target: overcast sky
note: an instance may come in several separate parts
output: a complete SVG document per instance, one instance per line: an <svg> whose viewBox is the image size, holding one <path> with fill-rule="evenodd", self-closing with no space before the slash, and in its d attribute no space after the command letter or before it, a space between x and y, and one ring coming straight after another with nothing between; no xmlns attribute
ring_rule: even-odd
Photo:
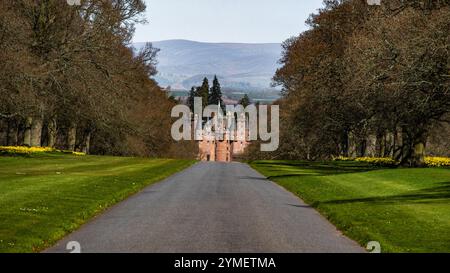
<svg viewBox="0 0 450 273"><path fill-rule="evenodd" d="M158 41L172 39L183 39L206 42L230 42L253 43L279 43L307 29L305 22L309 15L322 6L322 0L146 0L148 24L137 26L134 42Z"/></svg>

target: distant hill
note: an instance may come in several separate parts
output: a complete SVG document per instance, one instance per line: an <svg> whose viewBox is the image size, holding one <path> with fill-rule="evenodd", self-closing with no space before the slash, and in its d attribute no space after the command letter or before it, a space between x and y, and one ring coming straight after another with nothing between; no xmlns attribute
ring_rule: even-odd
<svg viewBox="0 0 450 273"><path fill-rule="evenodd" d="M271 89L271 80L278 66L278 61L281 56L281 44L247 44L225 43L205 43L183 40L167 40L169 41L153 42L153 46L161 50L158 56L158 74L155 78L161 86L166 87L170 85L172 89L181 90L188 90L194 85L200 85L202 80L205 76L211 79L216 74L219 78L223 87L239 91L250 91L267 90ZM138 50L145 44L143 43L137 43L133 46Z"/></svg>

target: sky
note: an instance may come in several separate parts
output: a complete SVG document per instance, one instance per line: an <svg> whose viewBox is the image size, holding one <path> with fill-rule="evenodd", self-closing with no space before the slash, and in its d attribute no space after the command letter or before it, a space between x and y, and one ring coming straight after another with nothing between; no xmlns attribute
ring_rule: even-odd
<svg viewBox="0 0 450 273"><path fill-rule="evenodd" d="M305 22L309 15L322 6L322 0L145 0L147 7L146 16L148 24L137 26L133 42L149 42L174 39L183 39L204 42L261 43L279 43L308 29Z"/></svg>

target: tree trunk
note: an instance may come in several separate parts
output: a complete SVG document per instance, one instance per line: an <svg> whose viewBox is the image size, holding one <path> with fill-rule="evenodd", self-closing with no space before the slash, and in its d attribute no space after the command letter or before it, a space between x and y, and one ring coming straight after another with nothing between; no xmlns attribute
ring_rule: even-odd
<svg viewBox="0 0 450 273"><path fill-rule="evenodd" d="M9 146L16 146L18 143L18 128L17 123L15 120L12 120L8 121L8 128L7 137L7 141L6 145Z"/></svg>
<svg viewBox="0 0 450 273"><path fill-rule="evenodd" d="M83 140L82 147L82 152L88 154L89 154L90 147L91 135L91 131L89 130L88 129L85 133Z"/></svg>
<svg viewBox="0 0 450 273"><path fill-rule="evenodd" d="M41 117L36 117L32 120L31 133L31 138L30 143L31 147L40 147L41 145L42 135L43 121Z"/></svg>
<svg viewBox="0 0 450 273"><path fill-rule="evenodd" d="M367 141L368 140L364 139L360 141L358 149L358 157L365 157L367 152Z"/></svg>
<svg viewBox="0 0 450 273"><path fill-rule="evenodd" d="M423 133L416 138L413 145L413 150L411 164L414 167L423 167L425 166L426 144L427 137L426 137L425 133Z"/></svg>
<svg viewBox="0 0 450 273"><path fill-rule="evenodd" d="M25 147L26 146L30 147L31 145L31 131L32 123L33 119L31 117L27 117L25 121L24 135L24 139L23 143Z"/></svg>
<svg viewBox="0 0 450 273"><path fill-rule="evenodd" d="M54 148L56 144L57 131L57 127L56 120L57 119L51 118L48 123L47 127L48 137L48 147Z"/></svg>
<svg viewBox="0 0 450 273"><path fill-rule="evenodd" d="M8 121L4 121L4 120L0 118L0 146L7 146L8 141L9 123ZM3 132L5 129L5 133ZM6 128L6 129L3 128L7 127Z"/></svg>
<svg viewBox="0 0 450 273"><path fill-rule="evenodd" d="M399 136L399 132L398 132L397 128L394 128L393 133L393 144L392 155L395 160L400 161L401 159L401 145Z"/></svg>
<svg viewBox="0 0 450 273"><path fill-rule="evenodd" d="M383 157L384 155L384 132L380 131L378 131L376 137L376 157Z"/></svg>
<svg viewBox="0 0 450 273"><path fill-rule="evenodd" d="M426 131L422 130L414 134L409 134L403 133L403 145L402 160L401 164L405 166L414 167L424 167L425 165L426 144L427 136Z"/></svg>
<svg viewBox="0 0 450 273"><path fill-rule="evenodd" d="M76 142L76 135L77 127L75 123L71 123L68 130L67 141L67 147L69 151L73 151L75 150Z"/></svg>
<svg viewBox="0 0 450 273"><path fill-rule="evenodd" d="M18 138L19 131L17 127L18 126L12 126L9 128L8 137L8 146L17 146Z"/></svg>
<svg viewBox="0 0 450 273"><path fill-rule="evenodd" d="M405 166L409 166L410 164L409 160L411 157L411 149L412 151L411 144L411 138L406 131L407 130L402 129L402 135L401 158L401 164Z"/></svg>
<svg viewBox="0 0 450 273"><path fill-rule="evenodd" d="M349 135L348 131L344 131L342 135L341 147L343 156L346 157L350 156L349 155Z"/></svg>
<svg viewBox="0 0 450 273"><path fill-rule="evenodd" d="M383 157L388 157L390 156L391 148L391 135L389 133L385 133L383 140L384 144L383 147Z"/></svg>

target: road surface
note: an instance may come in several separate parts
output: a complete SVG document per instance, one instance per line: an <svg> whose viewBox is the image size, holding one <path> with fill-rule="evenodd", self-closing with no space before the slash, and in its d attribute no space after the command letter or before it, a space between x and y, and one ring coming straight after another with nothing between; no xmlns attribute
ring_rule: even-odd
<svg viewBox="0 0 450 273"><path fill-rule="evenodd" d="M157 184L146 188L140 193L113 207L62 240L45 252L69 252L66 248L67 242L76 241L80 243L82 253L101 252L113 253L117 252L136 253L144 252L155 253L277 253L292 252L296 253L311 252L365 252L358 244L342 235L339 231L317 212L292 194L274 183L269 181L245 164L237 163L209 163L200 163Z"/></svg>

